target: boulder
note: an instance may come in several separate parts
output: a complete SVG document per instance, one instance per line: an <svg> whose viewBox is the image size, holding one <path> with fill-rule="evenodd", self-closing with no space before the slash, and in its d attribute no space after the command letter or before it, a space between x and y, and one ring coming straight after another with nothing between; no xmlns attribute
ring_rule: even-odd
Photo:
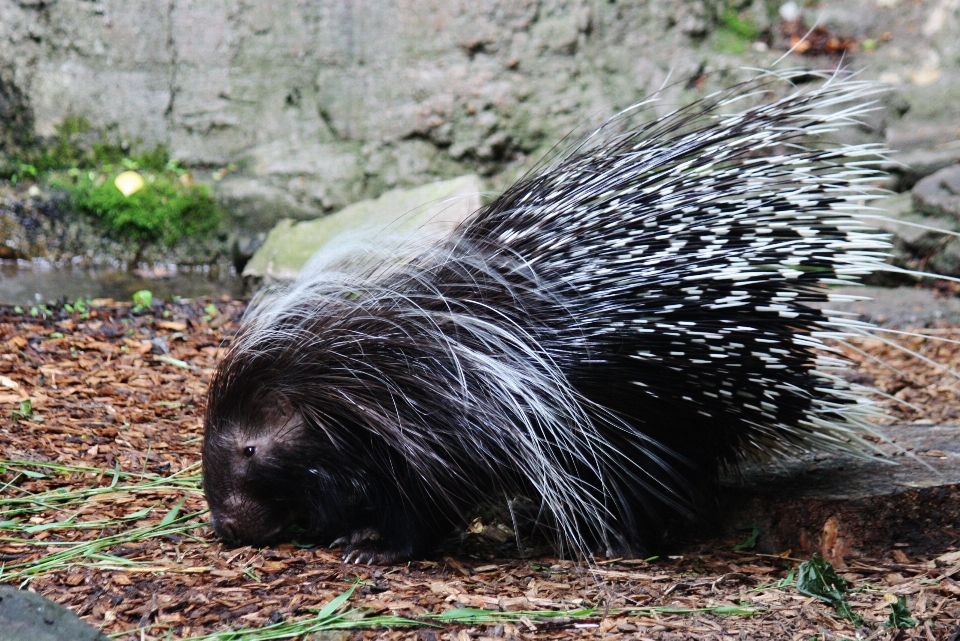
<svg viewBox="0 0 960 641"><path fill-rule="evenodd" d="M883 168L893 174L896 179L893 188L900 190L909 189L922 179L942 169L960 162L960 148L922 149L895 155L895 162L884 163Z"/></svg>
<svg viewBox="0 0 960 641"><path fill-rule="evenodd" d="M960 230L960 217L939 215L939 210L934 216L918 212L916 192L912 194L908 192L880 200L877 204L879 217L865 221L879 229L890 233L893 246L893 264L910 269L952 276L960 275L960 239L944 232L955 232ZM867 280L872 284L901 284L911 281L887 272L877 272ZM925 183L935 177L931 176L920 183ZM935 211L927 207L926 212Z"/></svg>
<svg viewBox="0 0 960 641"><path fill-rule="evenodd" d="M72 611L35 593L24 590L19 590L11 586L0 585L0 641L108 641L107 637L96 629L80 620Z"/></svg>
<svg viewBox="0 0 960 641"><path fill-rule="evenodd" d="M299 222L284 219L273 228L264 243L248 262L242 273L245 278L275 280L293 280L311 257L317 260L332 259L350 247L367 246L379 248L394 242L427 241L445 236L481 205L480 195L483 189L480 179L473 174L454 179L432 183L408 190L390 190L376 199L357 202L334 214L314 220Z"/></svg>
<svg viewBox="0 0 960 641"><path fill-rule="evenodd" d="M321 208L299 201L290 190L272 185L268 180L238 175L229 177L214 186L214 192L218 201L225 207L236 228L256 232L268 229L279 220L288 218L305 219L315 218L324 212Z"/></svg>
<svg viewBox="0 0 960 641"><path fill-rule="evenodd" d="M941 224L938 220L918 215L914 210L910 193L903 193L879 201L877 215L883 217L868 219L868 223L883 231L890 233L896 250L911 255L917 252L927 252L934 248L942 240L943 234L916 226L920 225L939 229L948 227Z"/></svg>
<svg viewBox="0 0 960 641"><path fill-rule="evenodd" d="M946 122L910 122L906 124L888 128L886 135L886 146L894 152L890 154L890 160L884 163L883 169L890 172L894 178L893 187L899 191L908 190L922 179L950 166L960 163L960 122L951 120Z"/></svg>
<svg viewBox="0 0 960 641"><path fill-rule="evenodd" d="M960 221L960 165L955 165L941 170L919 181L912 190L913 205L917 212L933 216L946 218L952 221Z"/></svg>

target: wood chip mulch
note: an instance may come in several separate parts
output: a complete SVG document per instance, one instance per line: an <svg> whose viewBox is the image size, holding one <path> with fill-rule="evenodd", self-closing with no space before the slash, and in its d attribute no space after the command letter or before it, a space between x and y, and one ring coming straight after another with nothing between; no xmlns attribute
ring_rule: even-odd
<svg viewBox="0 0 960 641"><path fill-rule="evenodd" d="M356 630L341 633L352 638L472 639L476 638L735 639L960 639L960 545L917 559L897 549L889 558L851 559L843 576L854 584L849 604L867 623L858 629L825 603L778 582L796 569L799 559L733 551L734 541L720 541L687 550L680 556L644 561L611 560L592 568L552 558L502 558L466 555L393 567L345 566L334 551L282 545L262 550L224 547L206 525L205 502L198 488L146 481L178 474L189 479L198 475L204 391L225 343L236 331L245 303L229 300L172 302L135 313L129 306L101 300L83 312L61 308L36 315L0 306L0 459L27 463L0 463L0 561L4 566L0 580L24 586L71 608L85 620L122 640L185 639L227 629L252 628L304 618L356 585L347 605L367 613L415 617L461 607L508 611L598 608L587 618L546 620L531 616L506 623ZM892 368L852 351L857 379L910 404L890 408L899 420L940 422L960 420L956 378L869 339L856 345ZM9 501L52 490L66 492L102 489L82 501L32 511L28 530L8 530L18 505ZM960 369L959 346L927 339L894 337L939 363ZM902 596L918 626L900 631L884 627L891 611L890 602ZM60 564L43 565L65 547L51 543L109 542ZM699 613L624 612L620 609L654 606L713 610ZM116 537L148 525L168 533L116 542ZM952 339L960 338L956 327L924 329Z"/></svg>

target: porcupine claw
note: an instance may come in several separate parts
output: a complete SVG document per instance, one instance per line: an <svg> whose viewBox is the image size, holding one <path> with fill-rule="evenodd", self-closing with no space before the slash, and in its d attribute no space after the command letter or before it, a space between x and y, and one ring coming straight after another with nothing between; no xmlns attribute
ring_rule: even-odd
<svg viewBox="0 0 960 641"><path fill-rule="evenodd" d="M330 544L329 548L344 547L343 561L347 564L388 565L407 558L411 554L395 549L390 549L389 544L383 541L379 531L374 528L364 528L347 535L338 538Z"/></svg>

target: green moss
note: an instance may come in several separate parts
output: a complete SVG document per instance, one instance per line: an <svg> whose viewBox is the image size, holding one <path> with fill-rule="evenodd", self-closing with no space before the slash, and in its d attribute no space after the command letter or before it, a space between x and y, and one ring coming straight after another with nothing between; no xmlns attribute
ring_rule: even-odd
<svg viewBox="0 0 960 641"><path fill-rule="evenodd" d="M722 12L721 20L724 28L743 39L749 41L756 40L760 35L760 29L752 20L741 17L737 12L732 9L727 8Z"/></svg>
<svg viewBox="0 0 960 641"><path fill-rule="evenodd" d="M78 169L98 169L105 165L132 164L145 169L156 171L164 170L169 160L166 148L160 145L150 149L142 149L135 153L130 151L129 145L113 141L107 131L93 128L87 120L81 117L68 117L55 127L55 134L45 139L33 139L14 155L8 155L0 166L0 177L15 181L39 176L44 173Z"/></svg>
<svg viewBox="0 0 960 641"><path fill-rule="evenodd" d="M166 148L159 145L152 150L141 151L135 158L136 163L145 170L157 171L161 171L169 168L170 164L169 156Z"/></svg>
<svg viewBox="0 0 960 641"><path fill-rule="evenodd" d="M170 160L166 147L160 146L132 153L127 146L113 142L107 132L95 129L84 118L67 118L57 126L55 135L42 141L35 141L0 168L0 176L12 182L33 181L67 190L77 212L93 216L104 225L106 235L121 241L132 241L141 249L151 244L173 245L184 237L205 235L217 229L223 214L211 197L207 186L193 185L189 173ZM144 186L127 197L114 185L114 178L124 171L137 171L144 179Z"/></svg>
<svg viewBox="0 0 960 641"><path fill-rule="evenodd" d="M32 167L35 173L66 169L72 167L94 167L103 158L116 158L123 153L119 145L105 144L103 132L95 131L86 119L77 117L68 117L55 127L55 135L45 139L34 138L20 150L15 161L2 169L4 177L14 179L16 174L20 174L21 179L25 177L22 167L27 166Z"/></svg>
<svg viewBox="0 0 960 641"><path fill-rule="evenodd" d="M745 52L750 44L761 36L761 30L752 20L740 16L737 12L730 8L725 8L720 17L720 25L716 32L713 40L714 46L718 51L735 54L741 54Z"/></svg>
<svg viewBox="0 0 960 641"><path fill-rule="evenodd" d="M53 182L71 193L73 204L77 211L94 216L104 224L109 235L117 239L134 241L142 246L160 243L171 247L184 237L205 235L219 227L222 216L220 209L212 199L206 186L189 184L189 180L181 180L182 175L171 170L155 173L144 172L144 187L127 197L115 186L114 180L121 170L112 166L105 166L101 172L69 172L67 180L61 179Z"/></svg>

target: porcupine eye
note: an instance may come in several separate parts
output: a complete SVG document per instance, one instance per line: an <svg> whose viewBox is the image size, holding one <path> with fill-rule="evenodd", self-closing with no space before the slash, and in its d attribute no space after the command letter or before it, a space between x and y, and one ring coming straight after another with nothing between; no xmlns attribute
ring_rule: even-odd
<svg viewBox="0 0 960 641"><path fill-rule="evenodd" d="M256 449L254 446L248 446L243 449L243 456L247 458L248 458L252 457L255 453Z"/></svg>

